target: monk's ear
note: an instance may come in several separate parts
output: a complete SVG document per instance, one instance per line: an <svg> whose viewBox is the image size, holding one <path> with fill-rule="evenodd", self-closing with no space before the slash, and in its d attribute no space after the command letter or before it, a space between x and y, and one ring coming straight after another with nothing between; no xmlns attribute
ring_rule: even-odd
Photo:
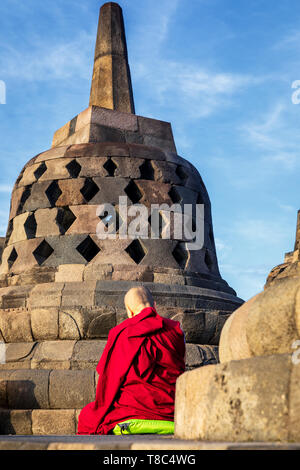
<svg viewBox="0 0 300 470"><path fill-rule="evenodd" d="M128 310L128 314L129 318L133 318L134 317L134 313L129 307Z"/></svg>

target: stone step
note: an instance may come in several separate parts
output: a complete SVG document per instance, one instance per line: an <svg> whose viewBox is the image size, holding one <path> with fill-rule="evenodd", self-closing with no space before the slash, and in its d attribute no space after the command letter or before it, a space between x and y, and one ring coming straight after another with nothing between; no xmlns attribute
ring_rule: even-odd
<svg viewBox="0 0 300 470"><path fill-rule="evenodd" d="M77 426L80 409L57 409L53 410L39 409L26 409L14 410L0 409L0 435L74 435L77 431Z"/></svg>
<svg viewBox="0 0 300 470"><path fill-rule="evenodd" d="M5 370L24 369L69 370L95 370L105 346L106 340L58 340L54 341L8 343L2 344L3 354L0 355L0 372ZM200 345L187 343L186 348L186 369L189 370L203 365L214 364L218 362L218 347L210 345Z"/></svg>
<svg viewBox="0 0 300 470"><path fill-rule="evenodd" d="M98 375L94 370L42 370L24 369L22 370L9 370L0 372L0 406L5 409L14 410L25 409L41 409L45 410L50 409L81 409L87 404L95 399L96 386Z"/></svg>

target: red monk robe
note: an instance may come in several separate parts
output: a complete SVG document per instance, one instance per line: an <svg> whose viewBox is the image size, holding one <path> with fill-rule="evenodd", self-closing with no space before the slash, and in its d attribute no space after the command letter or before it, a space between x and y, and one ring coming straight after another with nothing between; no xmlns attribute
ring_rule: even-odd
<svg viewBox="0 0 300 470"><path fill-rule="evenodd" d="M108 434L119 423L128 419L164 420L173 421L174 416L175 385L177 377L185 371L185 345L183 333L178 322L163 318L157 314L154 308L149 307L137 315L124 321L110 331L106 345L98 365L96 369L99 375L95 401L84 407L79 415L78 434Z"/></svg>

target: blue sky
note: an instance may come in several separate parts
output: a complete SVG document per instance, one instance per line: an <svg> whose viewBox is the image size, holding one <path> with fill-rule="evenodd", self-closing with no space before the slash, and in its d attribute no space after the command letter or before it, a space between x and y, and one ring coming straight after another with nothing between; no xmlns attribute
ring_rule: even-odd
<svg viewBox="0 0 300 470"><path fill-rule="evenodd" d="M201 173L211 198L215 235L221 274L245 301L261 290L271 268L283 261L284 253L293 249L299 200L300 106L292 103L292 83L300 78L300 0L170 0L125 0L119 2L124 12L130 62L137 114L171 122L179 154L192 162ZM98 14L102 3L95 0L0 0L0 79L6 83L6 104L0 106L0 236L5 235L10 199L10 191L23 165L34 155L50 148L54 131L88 106Z"/></svg>

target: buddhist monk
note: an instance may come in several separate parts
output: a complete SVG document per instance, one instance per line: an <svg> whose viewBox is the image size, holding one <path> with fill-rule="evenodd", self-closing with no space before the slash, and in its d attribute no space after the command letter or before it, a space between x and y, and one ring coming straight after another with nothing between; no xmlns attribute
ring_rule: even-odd
<svg viewBox="0 0 300 470"><path fill-rule="evenodd" d="M107 343L96 369L99 375L95 400L83 408L79 416L78 433L88 435L112 434L119 424L133 420L154 424L174 421L175 384L177 377L185 371L185 344L184 335L178 322L161 317L156 311L155 303L149 290L144 287L136 287L129 290L124 298L128 319L110 330Z"/></svg>

